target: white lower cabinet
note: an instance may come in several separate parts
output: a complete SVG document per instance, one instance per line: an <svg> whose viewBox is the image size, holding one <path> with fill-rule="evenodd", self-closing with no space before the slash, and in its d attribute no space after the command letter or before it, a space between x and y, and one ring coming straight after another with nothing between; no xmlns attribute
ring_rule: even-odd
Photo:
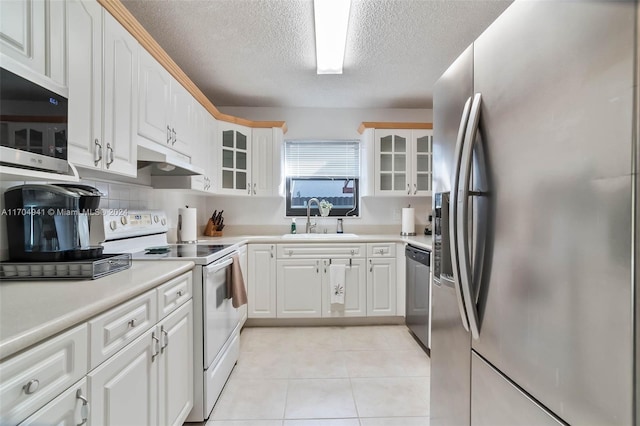
<svg viewBox="0 0 640 426"><path fill-rule="evenodd" d="M193 338L193 316L192 303L187 303L163 320L159 325L161 342L159 359L159 392L158 407L159 411L158 424L163 425L182 425L193 405L193 350L194 345Z"/></svg>
<svg viewBox="0 0 640 426"><path fill-rule="evenodd" d="M139 338L88 374L89 388L89 399L92 404L90 418L91 425L181 425L192 408L193 396L193 320L192 303L188 302L179 308Z"/></svg>
<svg viewBox="0 0 640 426"><path fill-rule="evenodd" d="M158 425L158 364L157 359L160 348L158 331L154 328L145 333L139 338L102 364L88 375L89 389L89 399L91 403L90 424L94 426L103 425Z"/></svg>
<svg viewBox="0 0 640 426"><path fill-rule="evenodd" d="M35 425L33 426L43 425L74 426L86 424L90 410L87 395L87 379L83 378L64 392L43 407L20 424L20 426Z"/></svg>
<svg viewBox="0 0 640 426"><path fill-rule="evenodd" d="M276 269L275 244L250 244L248 247L248 270L245 279L247 283L248 307L248 318L276 318Z"/></svg>
<svg viewBox="0 0 640 426"><path fill-rule="evenodd" d="M396 257L391 258L368 258L367 261L368 270L367 275L367 316L391 316L396 315L397 306L396 301L397 290L396 287Z"/></svg>
<svg viewBox="0 0 640 426"><path fill-rule="evenodd" d="M322 317L363 317L367 315L367 307L366 266L365 259L323 259L322 290ZM331 304L331 294L330 269L332 264L345 265L344 304Z"/></svg>
<svg viewBox="0 0 640 426"><path fill-rule="evenodd" d="M278 259L277 264L277 318L310 318L322 316L322 306L321 264L320 259Z"/></svg>

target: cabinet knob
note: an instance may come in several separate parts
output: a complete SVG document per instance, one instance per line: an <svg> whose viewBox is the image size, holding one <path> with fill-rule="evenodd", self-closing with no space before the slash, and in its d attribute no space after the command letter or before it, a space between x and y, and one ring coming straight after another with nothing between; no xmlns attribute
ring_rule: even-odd
<svg viewBox="0 0 640 426"><path fill-rule="evenodd" d="M38 390L39 386L39 380L35 379L31 379L27 384L23 386L23 390L25 391L25 394L29 395L34 393Z"/></svg>
<svg viewBox="0 0 640 426"><path fill-rule="evenodd" d="M178 290L180 291L176 291L178 292L176 293L178 297L181 297L183 295L183 291L182 290Z"/></svg>
<svg viewBox="0 0 640 426"><path fill-rule="evenodd" d="M136 326L137 322L135 318L133 319L131 319L128 323L128 327L130 328L134 328Z"/></svg>

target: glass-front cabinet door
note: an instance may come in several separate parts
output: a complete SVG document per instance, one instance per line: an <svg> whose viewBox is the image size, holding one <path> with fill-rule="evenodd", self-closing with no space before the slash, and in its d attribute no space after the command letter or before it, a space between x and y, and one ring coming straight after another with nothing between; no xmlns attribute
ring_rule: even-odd
<svg viewBox="0 0 640 426"><path fill-rule="evenodd" d="M411 176L409 172L411 164L411 130L375 130L375 195L411 195Z"/></svg>
<svg viewBox="0 0 640 426"><path fill-rule="evenodd" d="M412 195L431 195L432 187L432 183L433 163L432 156L433 134L433 130L412 130L412 146L414 151L412 156L413 164L413 174Z"/></svg>
<svg viewBox="0 0 640 426"><path fill-rule="evenodd" d="M220 122L221 145L220 168L219 192L223 193L243 195L243 194L250 195L251 141L251 129L241 126L229 123Z"/></svg>

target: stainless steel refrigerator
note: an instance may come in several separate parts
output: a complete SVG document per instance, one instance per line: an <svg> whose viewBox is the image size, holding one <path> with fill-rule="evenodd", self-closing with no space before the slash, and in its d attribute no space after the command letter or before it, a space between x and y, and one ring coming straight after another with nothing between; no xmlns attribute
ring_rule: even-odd
<svg viewBox="0 0 640 426"><path fill-rule="evenodd" d="M639 333L640 205L638 198L640 160L639 125L638 1L624 1L515 1L451 66L438 81L434 91L434 205L436 219L432 297L431 384L431 425L472 426L595 425L639 425L638 409Z"/></svg>

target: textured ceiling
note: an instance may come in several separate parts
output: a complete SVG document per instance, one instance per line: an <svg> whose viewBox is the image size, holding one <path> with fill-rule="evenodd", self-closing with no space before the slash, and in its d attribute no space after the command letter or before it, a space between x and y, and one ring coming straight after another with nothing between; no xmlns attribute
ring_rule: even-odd
<svg viewBox="0 0 640 426"><path fill-rule="evenodd" d="M236 106L362 108L430 108L432 104L432 87L444 70L512 1L500 0L352 0L343 75L316 75L313 0L123 0L124 4L193 81L216 106Z"/></svg>

